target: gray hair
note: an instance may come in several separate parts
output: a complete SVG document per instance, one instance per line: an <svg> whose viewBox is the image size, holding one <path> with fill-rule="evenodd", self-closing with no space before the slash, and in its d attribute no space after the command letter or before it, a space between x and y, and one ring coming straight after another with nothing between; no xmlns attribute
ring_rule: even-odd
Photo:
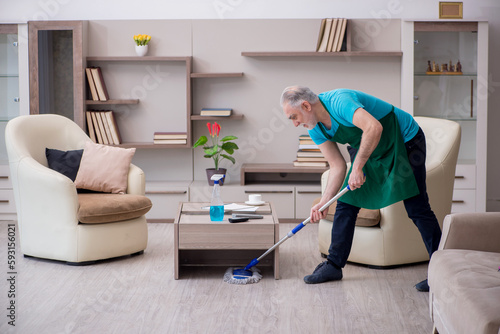
<svg viewBox="0 0 500 334"><path fill-rule="evenodd" d="M285 88L281 96L280 104L282 108L286 104L287 104L294 108L298 107L303 101L307 101L311 104L316 104L319 100L318 96L307 87L303 86L290 86Z"/></svg>

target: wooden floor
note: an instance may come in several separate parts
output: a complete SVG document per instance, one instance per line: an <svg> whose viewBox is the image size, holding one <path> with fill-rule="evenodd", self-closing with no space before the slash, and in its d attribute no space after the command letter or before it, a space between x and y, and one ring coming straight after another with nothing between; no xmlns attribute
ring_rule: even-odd
<svg viewBox="0 0 500 334"><path fill-rule="evenodd" d="M226 268L187 268L182 271L180 280L173 280L173 224L149 224L149 244L143 255L102 262L92 266L76 267L56 262L23 257L18 249L16 256L17 263L16 326L14 330L7 323L7 247L7 222L0 222L0 264L4 268L0 283L0 333L249 333L431 333L432 327L428 310L428 293L417 292L413 285L426 277L427 264L422 264L387 270L378 270L350 264L344 268L344 280L317 285L306 285L303 280L322 260L317 249L317 225L310 225L280 247L281 280L274 280L270 268L263 268L263 278L259 283L246 285L232 285L222 281ZM294 225L280 224L280 236L285 235Z"/></svg>

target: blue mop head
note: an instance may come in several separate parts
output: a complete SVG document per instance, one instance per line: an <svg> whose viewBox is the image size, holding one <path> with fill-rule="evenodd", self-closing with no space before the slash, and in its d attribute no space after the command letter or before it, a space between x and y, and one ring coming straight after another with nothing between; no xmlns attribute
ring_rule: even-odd
<svg viewBox="0 0 500 334"><path fill-rule="evenodd" d="M249 269L243 268L235 268L231 267L225 272L224 277L224 282L232 284L248 284L257 283L262 277L260 270L254 267Z"/></svg>

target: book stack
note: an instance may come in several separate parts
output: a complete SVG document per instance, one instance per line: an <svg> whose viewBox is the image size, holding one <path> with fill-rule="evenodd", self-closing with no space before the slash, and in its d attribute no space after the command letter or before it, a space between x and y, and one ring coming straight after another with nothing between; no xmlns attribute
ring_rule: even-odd
<svg viewBox="0 0 500 334"><path fill-rule="evenodd" d="M101 69L100 67L87 67L86 72L87 80L89 85L91 96L93 101L107 101L109 98L108 92L105 84Z"/></svg>
<svg viewBox="0 0 500 334"><path fill-rule="evenodd" d="M202 108L201 112L200 113L201 116L230 116L232 113L232 109L230 108Z"/></svg>
<svg viewBox="0 0 500 334"><path fill-rule="evenodd" d="M309 135L300 135L299 138L299 149L297 153L297 159L293 162L294 166L301 167L328 167L328 163L326 159L316 144L312 140Z"/></svg>
<svg viewBox="0 0 500 334"><path fill-rule="evenodd" d="M326 18L321 21L319 36L318 34L317 48L316 51L319 52L335 52L344 51L346 42L345 39L345 35L347 23L347 19L343 18Z"/></svg>
<svg viewBox="0 0 500 334"><path fill-rule="evenodd" d="M86 111L86 115L89 137L95 142L100 144L113 145L117 145L121 144L121 139L117 124L114 116L113 111Z"/></svg>
<svg viewBox="0 0 500 334"><path fill-rule="evenodd" d="M154 144L187 144L187 133L177 132L155 132L154 135L154 141L153 139Z"/></svg>

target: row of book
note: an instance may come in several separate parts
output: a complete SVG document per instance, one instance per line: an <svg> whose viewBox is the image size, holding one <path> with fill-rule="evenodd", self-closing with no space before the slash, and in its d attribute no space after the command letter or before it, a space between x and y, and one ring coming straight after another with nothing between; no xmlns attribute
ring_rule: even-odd
<svg viewBox="0 0 500 334"><path fill-rule="evenodd" d="M95 142L100 144L113 145L117 145L121 144L121 139L118 127L114 116L113 111L108 110L106 111L86 111L86 115L88 131L90 138Z"/></svg>
<svg viewBox="0 0 500 334"><path fill-rule="evenodd" d="M93 101L106 101L110 98L103 78L102 71L100 67L87 67L86 70L87 81L89 85L91 96Z"/></svg>
<svg viewBox="0 0 500 334"><path fill-rule="evenodd" d="M153 140L154 144L187 144L187 133L179 132L155 132L154 134L154 138Z"/></svg>
<svg viewBox="0 0 500 334"><path fill-rule="evenodd" d="M293 164L298 167L328 167L328 163L326 159L322 153L317 145L312 140L309 135L299 135L299 149L297 152L297 157Z"/></svg>
<svg viewBox="0 0 500 334"><path fill-rule="evenodd" d="M326 18L321 21L320 31L318 37L317 47L316 52L340 52L343 48L344 42L347 23L347 19L343 18Z"/></svg>
<svg viewBox="0 0 500 334"><path fill-rule="evenodd" d="M201 112L200 113L201 116L231 116L232 112L232 109L230 108L202 108Z"/></svg>

